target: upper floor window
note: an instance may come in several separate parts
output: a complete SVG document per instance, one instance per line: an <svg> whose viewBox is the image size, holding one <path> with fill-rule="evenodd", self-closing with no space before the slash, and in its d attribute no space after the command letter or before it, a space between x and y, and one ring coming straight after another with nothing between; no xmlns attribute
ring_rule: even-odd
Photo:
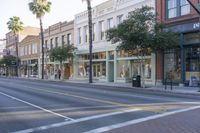
<svg viewBox="0 0 200 133"><path fill-rule="evenodd" d="M113 28L114 26L113 22L113 18L111 18L107 20L107 29Z"/></svg>
<svg viewBox="0 0 200 133"><path fill-rule="evenodd" d="M31 45L29 45L28 48L28 55L32 54L31 47Z"/></svg>
<svg viewBox="0 0 200 133"><path fill-rule="evenodd" d="M86 42L87 44L88 38L88 26L84 26L84 42Z"/></svg>
<svg viewBox="0 0 200 133"><path fill-rule="evenodd" d="M32 54L36 54L37 52L37 44L33 44L31 45L32 47Z"/></svg>
<svg viewBox="0 0 200 133"><path fill-rule="evenodd" d="M55 40L55 47L58 47L58 37L56 37Z"/></svg>
<svg viewBox="0 0 200 133"><path fill-rule="evenodd" d="M188 0L167 0L167 10L168 18L172 18L188 14L190 13L190 6L188 2L186 1Z"/></svg>
<svg viewBox="0 0 200 133"><path fill-rule="evenodd" d="M99 24L99 34L100 40L103 40L104 38L104 21L100 21Z"/></svg>
<svg viewBox="0 0 200 133"><path fill-rule="evenodd" d="M54 48L53 47L53 37L50 41L50 49Z"/></svg>
<svg viewBox="0 0 200 133"><path fill-rule="evenodd" d="M92 40L95 41L96 36L95 35L96 29L96 25L97 24L93 23L92 30Z"/></svg>
<svg viewBox="0 0 200 133"><path fill-rule="evenodd" d="M78 28L78 29L77 33L78 31L77 35L78 33L78 39L77 37L78 43L79 44L81 44L81 28Z"/></svg>
<svg viewBox="0 0 200 133"><path fill-rule="evenodd" d="M45 49L49 48L48 47L48 40L45 40Z"/></svg>
<svg viewBox="0 0 200 133"><path fill-rule="evenodd" d="M181 15L189 14L190 12L190 6L187 0L181 0L180 4L181 8Z"/></svg>
<svg viewBox="0 0 200 133"><path fill-rule="evenodd" d="M67 44L72 44L72 38L70 33L68 34L67 35Z"/></svg>
<svg viewBox="0 0 200 133"><path fill-rule="evenodd" d="M62 35L62 46L66 45L65 44L65 35Z"/></svg>
<svg viewBox="0 0 200 133"><path fill-rule="evenodd" d="M24 47L20 47L20 56L24 56Z"/></svg>
<svg viewBox="0 0 200 133"><path fill-rule="evenodd" d="M117 24L119 24L123 22L123 15L119 15L118 17L117 15Z"/></svg>

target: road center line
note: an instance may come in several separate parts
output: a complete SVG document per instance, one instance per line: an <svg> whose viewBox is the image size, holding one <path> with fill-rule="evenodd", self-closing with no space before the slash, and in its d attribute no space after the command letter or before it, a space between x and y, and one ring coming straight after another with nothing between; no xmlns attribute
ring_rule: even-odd
<svg viewBox="0 0 200 133"><path fill-rule="evenodd" d="M57 123L49 125L38 127L30 129L23 130L14 132L12 133L29 133L39 131L45 130L47 129L59 127L67 125L81 122L90 120L94 119L103 118L101 117L106 117L110 116L115 115L126 113L138 111L142 110L138 108L134 108L136 109L124 110L116 112L109 113L105 114L98 115L87 117L81 118L73 121L69 121Z"/></svg>
<svg viewBox="0 0 200 133"><path fill-rule="evenodd" d="M114 105L125 107L127 107L131 106L130 104L126 104L117 102L113 102L111 101L98 99L94 98L88 97L77 95L72 94L67 92L61 92L49 90L41 88L36 88L24 85L19 85L21 86L32 89L33 90L37 90L50 93L55 94L67 96L73 97L86 100L93 101L101 103L104 103Z"/></svg>
<svg viewBox="0 0 200 133"><path fill-rule="evenodd" d="M2 92L0 92L0 94L4 95L5 96L20 102L24 103L28 105L36 108L44 111L52 114L63 118L67 120L69 120L73 121L75 120L69 117L67 117L65 116L52 111L41 107L37 105L31 103L20 99L10 95L6 94Z"/></svg>
<svg viewBox="0 0 200 133"><path fill-rule="evenodd" d="M114 129L123 127L139 123L147 121L156 119L167 116L172 115L179 113L193 110L198 109L200 108L200 106L194 106L194 107L183 109L169 112L161 114L151 116L147 117L134 120L125 122L124 123L120 123L112 125L99 128L89 131L83 133L101 133L112 130Z"/></svg>

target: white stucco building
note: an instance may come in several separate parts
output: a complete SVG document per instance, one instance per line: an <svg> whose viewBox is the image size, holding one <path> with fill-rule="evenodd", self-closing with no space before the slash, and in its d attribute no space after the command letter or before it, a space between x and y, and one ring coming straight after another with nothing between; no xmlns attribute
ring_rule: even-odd
<svg viewBox="0 0 200 133"><path fill-rule="evenodd" d="M106 41L105 32L108 29L118 25L120 23L125 19L126 19L130 12L137 8L141 8L144 4L155 8L155 0L109 0L95 7L93 7L92 11L93 35L93 78L99 80L110 82L130 82L132 76L140 74L140 68L138 59L133 52L127 53L120 51L116 51L117 44L112 44ZM88 16L87 11L75 15L74 26L74 38L75 46L78 48L76 52L76 57L74 67L74 79L88 79L89 63L89 49ZM145 80L146 84L155 84L155 55L150 54L145 57Z"/></svg>

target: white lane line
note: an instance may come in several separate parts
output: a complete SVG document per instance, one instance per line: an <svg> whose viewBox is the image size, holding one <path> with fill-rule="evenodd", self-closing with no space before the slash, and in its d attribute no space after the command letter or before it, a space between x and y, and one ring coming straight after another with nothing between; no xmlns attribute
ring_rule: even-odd
<svg viewBox="0 0 200 133"><path fill-rule="evenodd" d="M155 115L147 117L134 120L125 122L124 123L120 123L112 125L99 128L85 132L83 133L100 133L112 130L118 128L125 127L123 126L128 126L130 125L139 123L147 121L156 119L167 116L179 113L193 110L198 109L200 108L200 106L195 106L190 108L184 109L183 109L175 111L169 112L162 114Z"/></svg>
<svg viewBox="0 0 200 133"><path fill-rule="evenodd" d="M126 110L115 112L104 114L98 115L87 117L81 118L73 121L69 121L57 123L43 126L29 129L18 131L12 133L29 133L39 131L48 129L53 128L59 127L67 125L81 122L90 120L94 119L103 118L101 117L106 117L110 116L115 115L126 113L138 111L142 110L141 109L137 109L138 108L134 109Z"/></svg>
<svg viewBox="0 0 200 133"><path fill-rule="evenodd" d="M39 106L25 101L10 95L6 94L2 92L0 92L0 94L1 94L15 100L26 104L28 105L36 108L45 111L43 112L47 112L60 117L64 118L64 119L73 121L75 120L71 118L57 113L47 109L43 108Z"/></svg>

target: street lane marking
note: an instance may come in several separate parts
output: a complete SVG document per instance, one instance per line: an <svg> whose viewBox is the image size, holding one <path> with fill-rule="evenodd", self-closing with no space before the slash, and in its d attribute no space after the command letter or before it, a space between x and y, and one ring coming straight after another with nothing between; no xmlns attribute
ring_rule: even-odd
<svg viewBox="0 0 200 133"><path fill-rule="evenodd" d="M1 94L10 98L17 101L24 103L28 105L36 108L44 111L52 114L63 118L67 120L69 120L73 121L75 120L69 117L67 117L65 116L52 111L41 107L39 106L25 101L15 97L4 93L2 92L0 92L0 94Z"/></svg>
<svg viewBox="0 0 200 133"><path fill-rule="evenodd" d="M179 113L180 113L193 110L198 109L200 108L200 106L195 106L190 108L178 110L165 113L151 116L147 117L134 120L125 122L124 123L120 123L112 125L99 128L85 132L83 133L100 133L108 131L119 128L131 125L136 124L147 121L156 119L167 116L172 115Z"/></svg>
<svg viewBox="0 0 200 133"><path fill-rule="evenodd" d="M71 124L77 123L90 120L95 119L106 117L114 115L117 115L127 113L139 111L142 109L136 108L134 109L128 110L124 110L116 112L109 113L98 115L87 117L82 118L74 120L75 121L69 121L57 123L44 126L34 128L28 129L23 130L14 132L12 133L29 133L38 131L47 130L47 129L59 127L64 126Z"/></svg>
<svg viewBox="0 0 200 133"><path fill-rule="evenodd" d="M21 86L35 90L37 90L50 93L55 94L64 95L65 96L69 96L81 99L92 101L103 103L115 105L127 107L132 105L129 104L126 104L115 102L110 101L106 100L102 100L94 98L86 97L72 94L64 92L65 93L54 91L52 91L40 88L40 89L28 86L23 85L19 85Z"/></svg>

